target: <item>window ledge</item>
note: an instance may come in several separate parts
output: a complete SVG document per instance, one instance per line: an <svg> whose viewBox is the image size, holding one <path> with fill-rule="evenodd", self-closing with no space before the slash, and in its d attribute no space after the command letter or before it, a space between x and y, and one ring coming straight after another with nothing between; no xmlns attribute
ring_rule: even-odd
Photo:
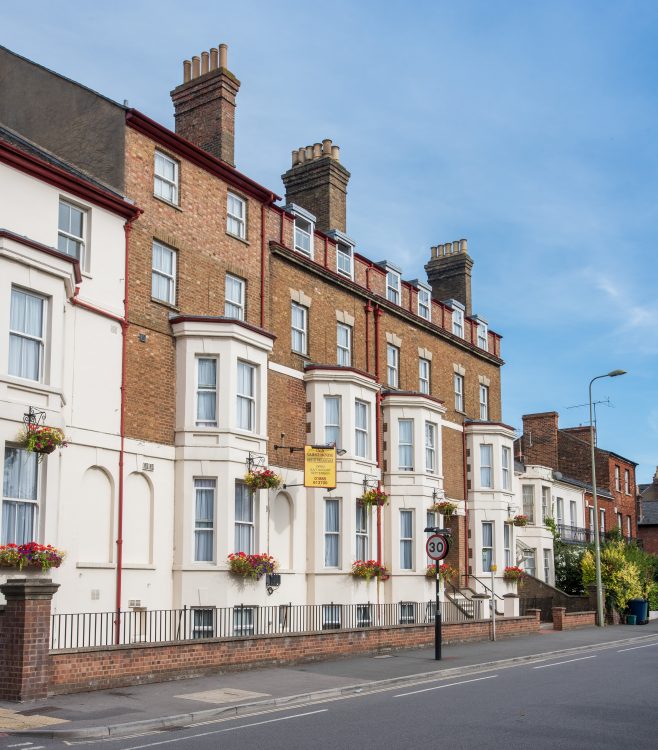
<svg viewBox="0 0 658 750"><path fill-rule="evenodd" d="M174 311L176 312L180 312L180 308L174 304L165 301L151 296L151 302L158 305Z"/></svg>
<svg viewBox="0 0 658 750"><path fill-rule="evenodd" d="M251 244L247 239L239 236L228 231L224 233L229 237L233 239L237 240L247 246L250 246Z"/></svg>
<svg viewBox="0 0 658 750"><path fill-rule="evenodd" d="M99 562L76 562L76 568L89 569L116 569L116 563Z"/></svg>
<svg viewBox="0 0 658 750"><path fill-rule="evenodd" d="M0 375L0 382L29 391L40 393L46 395L56 395L61 397L64 403L64 396L62 390L43 383L8 375Z"/></svg>
<svg viewBox="0 0 658 750"><path fill-rule="evenodd" d="M307 354L301 353L295 350L291 349L291 353L296 356L306 361L312 362L311 357Z"/></svg>
<svg viewBox="0 0 658 750"><path fill-rule="evenodd" d="M183 211L183 210L180 206L180 205L172 203L161 197L156 195L157 194L153 194L153 198L158 201L169 207L173 208L178 211Z"/></svg>

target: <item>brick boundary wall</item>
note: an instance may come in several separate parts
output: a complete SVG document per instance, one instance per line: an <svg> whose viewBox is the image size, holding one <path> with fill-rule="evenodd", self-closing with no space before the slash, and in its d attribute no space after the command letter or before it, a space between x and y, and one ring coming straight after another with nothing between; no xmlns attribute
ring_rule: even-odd
<svg viewBox="0 0 658 750"><path fill-rule="evenodd" d="M553 621L553 629L561 631L584 627L591 627L596 625L596 618L597 614L595 611L583 612L566 612L565 607L552 607Z"/></svg>
<svg viewBox="0 0 658 750"><path fill-rule="evenodd" d="M49 694L53 695L119 687L193 677L210 673L236 671L260 667L294 664L332 658L375 653L390 649L427 647L434 644L434 625L406 625L404 626L345 630L315 633L247 637L224 639L203 639L192 641L51 651L49 655ZM443 624L442 643L477 641L490 638L491 624L488 619L470 622ZM506 638L537 633L540 627L539 610L533 610L528 616L513 618L496 618L496 638Z"/></svg>

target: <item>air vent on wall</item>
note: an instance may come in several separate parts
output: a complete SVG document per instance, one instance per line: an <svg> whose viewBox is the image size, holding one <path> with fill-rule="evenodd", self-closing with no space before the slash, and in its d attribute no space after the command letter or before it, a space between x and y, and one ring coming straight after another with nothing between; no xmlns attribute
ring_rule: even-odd
<svg viewBox="0 0 658 750"><path fill-rule="evenodd" d="M146 472L150 472L154 471L154 464L152 463L143 463L142 468L142 470Z"/></svg>
<svg viewBox="0 0 658 750"><path fill-rule="evenodd" d="M128 606L131 608L138 608L142 606L141 600L137 599L132 599L128 601Z"/></svg>

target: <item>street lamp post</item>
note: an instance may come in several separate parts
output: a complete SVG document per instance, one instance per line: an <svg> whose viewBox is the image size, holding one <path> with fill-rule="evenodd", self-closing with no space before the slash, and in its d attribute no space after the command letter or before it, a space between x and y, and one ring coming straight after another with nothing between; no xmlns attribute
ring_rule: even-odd
<svg viewBox="0 0 658 750"><path fill-rule="evenodd" d="M600 628L604 626L603 595L602 588L600 542L600 528L596 480L595 447L592 392L592 384L599 379L609 377L616 377L627 373L623 370L614 370L606 374L594 377L589 384L589 403L591 459L592 487L594 518L595 555L596 592L597 600L597 624Z"/></svg>

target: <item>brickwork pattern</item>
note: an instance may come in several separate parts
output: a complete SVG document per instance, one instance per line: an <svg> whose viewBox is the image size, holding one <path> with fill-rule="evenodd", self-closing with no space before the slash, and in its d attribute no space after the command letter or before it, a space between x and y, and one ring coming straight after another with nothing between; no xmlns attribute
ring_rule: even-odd
<svg viewBox="0 0 658 750"><path fill-rule="evenodd" d="M410 625L391 628L337 631L310 634L239 638L230 640L214 639L192 642L161 644L142 644L101 649L83 649L50 653L50 694L59 694L111 688L197 676L214 672L226 672L273 665L295 664L325 659L373 653L390 648L419 648L434 644L434 625ZM475 621L469 623L443 624L443 643L484 640L490 638L490 621ZM529 635L539 631L539 617L534 615L524 617L496 619L496 637L501 638Z"/></svg>
<svg viewBox="0 0 658 750"><path fill-rule="evenodd" d="M596 611L582 612L567 612L564 607L553 607L552 611L553 617L553 629L560 631L586 627L592 627L596 625Z"/></svg>

